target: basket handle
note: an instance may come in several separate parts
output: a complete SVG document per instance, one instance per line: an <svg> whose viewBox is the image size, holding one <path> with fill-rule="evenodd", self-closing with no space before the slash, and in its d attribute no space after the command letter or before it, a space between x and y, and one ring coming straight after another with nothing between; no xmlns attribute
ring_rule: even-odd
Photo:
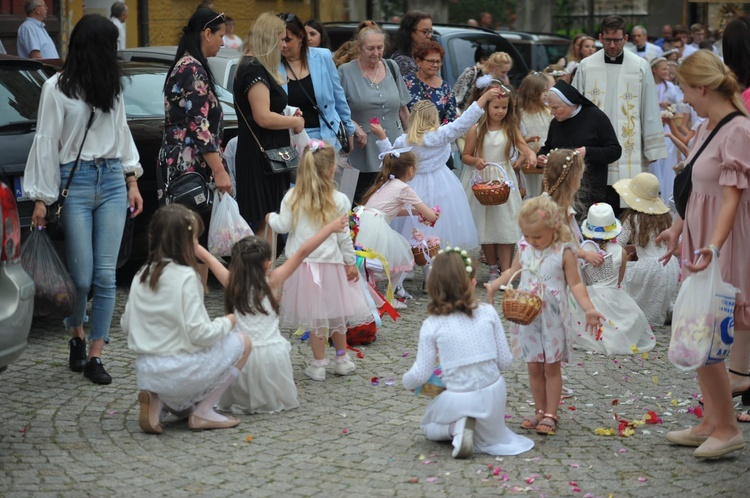
<svg viewBox="0 0 750 498"><path fill-rule="evenodd" d="M536 277L541 289L541 294L544 295L544 288L545 286L538 272L532 269L528 268L521 268L514 273L509 280L507 285L500 286L500 289L505 290L510 289L508 290L513 290L512 282L521 272L526 271L531 273Z"/></svg>
<svg viewBox="0 0 750 498"><path fill-rule="evenodd" d="M502 172L503 177L498 179L505 182L509 182L509 178L506 171L503 167L503 166L497 163L492 162L488 162L487 161L486 166L493 166L498 169Z"/></svg>
<svg viewBox="0 0 750 498"><path fill-rule="evenodd" d="M598 244L592 240L588 239L585 239L581 244L581 249L584 249L584 246L588 243L594 245L594 251L598 253L599 254L603 253L602 252Z"/></svg>

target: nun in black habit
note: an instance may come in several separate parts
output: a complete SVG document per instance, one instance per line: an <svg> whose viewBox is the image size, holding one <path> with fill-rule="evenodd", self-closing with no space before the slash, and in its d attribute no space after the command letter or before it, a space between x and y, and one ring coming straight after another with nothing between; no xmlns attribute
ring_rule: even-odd
<svg viewBox="0 0 750 498"><path fill-rule="evenodd" d="M606 202L615 208L619 206L619 196L608 183L608 165L620 158L622 150L614 129L607 115L571 85L559 79L548 94L548 102L554 118L550 124L546 141L538 153L538 164L543 167L547 155L551 150L564 148L577 150L584 159L586 166L582 182L582 193L581 200L587 210L590 205L597 202Z"/></svg>

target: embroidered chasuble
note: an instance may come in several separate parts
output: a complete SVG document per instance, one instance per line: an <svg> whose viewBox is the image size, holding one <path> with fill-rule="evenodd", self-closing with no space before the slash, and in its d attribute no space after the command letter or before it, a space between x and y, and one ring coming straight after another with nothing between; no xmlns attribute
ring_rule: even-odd
<svg viewBox="0 0 750 498"><path fill-rule="evenodd" d="M611 185L620 179L633 177L640 172L649 172L648 164L653 161L667 157L661 113L658 103L657 90L649 64L642 58L626 49L622 55L622 63L605 63L606 52L601 50L582 61L577 70L572 85L596 105L607 115L615 130L622 149L622 155L619 161L609 164L607 185Z"/></svg>

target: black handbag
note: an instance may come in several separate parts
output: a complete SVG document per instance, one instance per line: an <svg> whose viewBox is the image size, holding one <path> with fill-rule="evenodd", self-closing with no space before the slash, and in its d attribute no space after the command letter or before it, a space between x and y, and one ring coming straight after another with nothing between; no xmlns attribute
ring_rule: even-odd
<svg viewBox="0 0 750 498"><path fill-rule="evenodd" d="M265 175L270 175L293 172L296 171L299 164L299 155L296 149L291 146L286 146L268 150L264 149L248 122L241 109L235 99L235 108L239 113L255 140L259 148L266 159L264 171Z"/></svg>
<svg viewBox="0 0 750 498"><path fill-rule="evenodd" d="M729 114L722 119L711 132L691 160L675 177L673 185L673 197L676 209L681 218L685 218L686 209L689 198L692 191L692 169L695 162L698 157L716 134L724 125L731 121L734 117L743 115L740 112L736 111Z"/></svg>
<svg viewBox="0 0 750 498"><path fill-rule="evenodd" d="M59 199L48 208L46 219L46 228L48 236L53 240L64 240L65 236L64 229L61 219L61 214L64 203L68 195L69 189L76 171L79 164L82 151L89 130L92 124L95 114L94 108L92 108L89 119L87 123L82 141L77 155L64 189L61 192Z"/></svg>
<svg viewBox="0 0 750 498"><path fill-rule="evenodd" d="M166 188L166 204L180 204L185 206L201 214L211 211L213 202L212 187L199 172L190 171L168 181Z"/></svg>
<svg viewBox="0 0 750 498"><path fill-rule="evenodd" d="M325 117L315 102L300 83L299 87L319 116L320 118L330 130L334 132L340 144L342 153L349 153L351 150L350 144L346 130L343 122L339 122L339 126L337 130L334 130L332 126ZM299 79L290 66L286 66L298 82L299 82Z"/></svg>

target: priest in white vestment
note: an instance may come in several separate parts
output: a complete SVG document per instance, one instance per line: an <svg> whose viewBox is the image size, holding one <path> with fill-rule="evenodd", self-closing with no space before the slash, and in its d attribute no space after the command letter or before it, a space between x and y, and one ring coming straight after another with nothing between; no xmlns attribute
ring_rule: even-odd
<svg viewBox="0 0 750 498"><path fill-rule="evenodd" d="M663 127L655 82L648 61L623 48L629 38L625 33L625 20L619 16L609 16L602 21L599 38L605 48L581 61L573 80L572 85L604 112L610 120L617 134L622 150L622 156L618 161L609 165L608 182L609 187L621 179L632 178L639 173L649 171L649 163L667 157ZM608 187L608 202L615 207L624 207L614 189Z"/></svg>

